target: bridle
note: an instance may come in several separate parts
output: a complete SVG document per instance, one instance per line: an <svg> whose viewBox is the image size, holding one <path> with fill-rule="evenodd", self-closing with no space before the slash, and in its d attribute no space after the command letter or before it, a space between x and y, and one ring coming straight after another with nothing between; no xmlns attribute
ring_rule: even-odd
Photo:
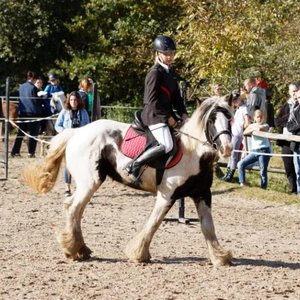
<svg viewBox="0 0 300 300"><path fill-rule="evenodd" d="M225 134L230 136L231 137L232 135L230 130L226 129L223 130L217 133L212 137L210 137L209 132L207 126L205 130L206 141L203 141L187 133L180 131L182 130L177 129L176 132L189 137L197 141L203 145L207 145L216 150L218 149L218 146L216 142L221 135ZM229 117L229 122L231 118L231 117L226 109L219 107L218 107L214 110L217 112L221 112L226 115L226 113Z"/></svg>
<svg viewBox="0 0 300 300"><path fill-rule="evenodd" d="M208 128L206 128L205 133L207 140L209 140L211 145L213 145L216 150L217 148L217 143L216 143L220 136L224 134L228 135L231 137L232 135L230 129L230 127L229 123L231 119L231 115L229 113L226 109L221 107L217 107L215 110L216 113L219 112L223 113L228 120L228 127L229 129L225 129L221 131L216 133L213 137L210 137L210 135L208 131Z"/></svg>

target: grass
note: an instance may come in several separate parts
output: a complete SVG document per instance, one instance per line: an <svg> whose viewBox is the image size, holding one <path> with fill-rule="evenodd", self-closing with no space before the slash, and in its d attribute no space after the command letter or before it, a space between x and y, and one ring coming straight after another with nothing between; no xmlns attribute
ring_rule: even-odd
<svg viewBox="0 0 300 300"><path fill-rule="evenodd" d="M213 186L212 191L225 191L236 198L237 196L249 199L261 199L269 201L278 202L283 202L290 205L292 204L296 204L300 205L300 197L296 195L292 195L290 192L288 180L285 173L276 173L268 172L268 186L267 190L260 189L260 176L259 171L251 170L246 170L246 186L242 188L239 186L238 175L237 169L232 183L228 183L221 180L215 177ZM269 168L280 169L284 170L282 158L278 156L274 156L270 159ZM281 153L281 148L276 145L272 142L273 153ZM226 168L221 168L224 173Z"/></svg>

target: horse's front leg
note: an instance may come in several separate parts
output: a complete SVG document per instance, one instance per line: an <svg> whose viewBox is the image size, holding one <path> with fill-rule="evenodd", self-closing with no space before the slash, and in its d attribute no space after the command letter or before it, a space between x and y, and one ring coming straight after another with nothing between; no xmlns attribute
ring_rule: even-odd
<svg viewBox="0 0 300 300"><path fill-rule="evenodd" d="M155 205L152 212L150 216L144 225L141 231L130 241L125 249L125 252L127 256L131 261L140 263L143 262L149 262L151 257L149 249L152 238L162 222L164 218L173 205L175 203L172 203L163 198L160 193L158 193Z"/></svg>
<svg viewBox="0 0 300 300"><path fill-rule="evenodd" d="M229 251L221 247L216 237L214 225L210 207L206 203L203 198L199 198L196 200L194 200L197 210L200 221L201 228L205 238L206 243L208 248L210 260L214 266L218 266L229 265L232 259L232 253ZM207 197L211 198L210 191ZM210 199L208 199L207 203L211 203Z"/></svg>

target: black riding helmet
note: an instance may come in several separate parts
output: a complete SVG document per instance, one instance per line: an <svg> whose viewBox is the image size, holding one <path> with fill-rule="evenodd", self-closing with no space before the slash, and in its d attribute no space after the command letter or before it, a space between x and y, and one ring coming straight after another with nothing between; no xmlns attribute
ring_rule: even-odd
<svg viewBox="0 0 300 300"><path fill-rule="evenodd" d="M161 52L176 51L176 47L174 42L173 39L167 36L159 36L154 40L153 47L154 51Z"/></svg>
<svg viewBox="0 0 300 300"><path fill-rule="evenodd" d="M233 91L232 94L232 98L233 100L237 100L240 96L240 95L239 91Z"/></svg>

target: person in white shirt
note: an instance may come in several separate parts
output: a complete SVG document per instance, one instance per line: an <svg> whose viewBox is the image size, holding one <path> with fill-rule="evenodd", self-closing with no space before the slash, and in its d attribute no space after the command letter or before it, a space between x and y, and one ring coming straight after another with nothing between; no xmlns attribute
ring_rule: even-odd
<svg viewBox="0 0 300 300"><path fill-rule="evenodd" d="M227 173L220 179L228 182L232 182L235 171L237 169L237 165L240 157L240 153L233 150L241 150L240 149L243 139L243 133L245 129L249 126L250 122L250 117L248 108L246 104L244 104L239 92L233 92L231 96L232 98L231 103L234 109L234 119L231 126L232 136L232 143L233 149L232 153L228 160L227 169Z"/></svg>

